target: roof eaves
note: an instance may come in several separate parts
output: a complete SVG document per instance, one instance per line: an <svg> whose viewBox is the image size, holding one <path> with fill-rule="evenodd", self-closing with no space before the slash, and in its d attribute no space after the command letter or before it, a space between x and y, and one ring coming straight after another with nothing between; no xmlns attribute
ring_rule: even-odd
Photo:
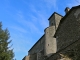
<svg viewBox="0 0 80 60"><path fill-rule="evenodd" d="M49 18L48 20L50 20L53 15L56 14L62 17L64 17L56 12L54 12Z"/></svg>
<svg viewBox="0 0 80 60"><path fill-rule="evenodd" d="M32 48L43 38L45 34L36 42L28 52L31 51Z"/></svg>

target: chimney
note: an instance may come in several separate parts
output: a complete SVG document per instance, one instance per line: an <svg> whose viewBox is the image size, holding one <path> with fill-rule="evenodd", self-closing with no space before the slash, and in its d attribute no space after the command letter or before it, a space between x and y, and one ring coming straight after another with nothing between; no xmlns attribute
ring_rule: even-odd
<svg viewBox="0 0 80 60"><path fill-rule="evenodd" d="M65 13L68 13L70 9L71 8L67 7L65 9Z"/></svg>

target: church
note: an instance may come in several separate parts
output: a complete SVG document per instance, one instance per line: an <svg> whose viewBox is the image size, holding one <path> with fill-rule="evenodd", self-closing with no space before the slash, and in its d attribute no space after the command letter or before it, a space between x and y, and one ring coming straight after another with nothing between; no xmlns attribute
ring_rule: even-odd
<svg viewBox="0 0 80 60"><path fill-rule="evenodd" d="M28 56L26 56L21 60L72 60L72 57L75 57L75 54L73 53L79 53L75 51L77 51L77 46L80 46L80 39L79 41L80 37L80 4L79 6L75 6L70 9L71 8L67 7L65 9L65 16L63 16L59 14L56 12L53 13L48 20L49 20L49 27L45 28L44 33L40 39L34 44L28 52Z"/></svg>

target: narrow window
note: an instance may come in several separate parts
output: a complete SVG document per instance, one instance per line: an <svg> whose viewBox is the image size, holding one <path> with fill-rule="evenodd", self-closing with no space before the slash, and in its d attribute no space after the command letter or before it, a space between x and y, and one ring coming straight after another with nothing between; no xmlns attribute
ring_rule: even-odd
<svg viewBox="0 0 80 60"><path fill-rule="evenodd" d="M49 44L48 45L49 47Z"/></svg>
<svg viewBox="0 0 80 60"><path fill-rule="evenodd" d="M53 22L51 25L53 26Z"/></svg>

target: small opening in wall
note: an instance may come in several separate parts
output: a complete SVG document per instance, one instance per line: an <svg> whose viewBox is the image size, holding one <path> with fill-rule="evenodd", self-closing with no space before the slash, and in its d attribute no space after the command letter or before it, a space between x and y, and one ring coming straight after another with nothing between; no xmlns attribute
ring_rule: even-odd
<svg viewBox="0 0 80 60"><path fill-rule="evenodd" d="M53 22L51 25L53 26Z"/></svg>
<svg viewBox="0 0 80 60"><path fill-rule="evenodd" d="M48 45L49 47L49 44Z"/></svg>

